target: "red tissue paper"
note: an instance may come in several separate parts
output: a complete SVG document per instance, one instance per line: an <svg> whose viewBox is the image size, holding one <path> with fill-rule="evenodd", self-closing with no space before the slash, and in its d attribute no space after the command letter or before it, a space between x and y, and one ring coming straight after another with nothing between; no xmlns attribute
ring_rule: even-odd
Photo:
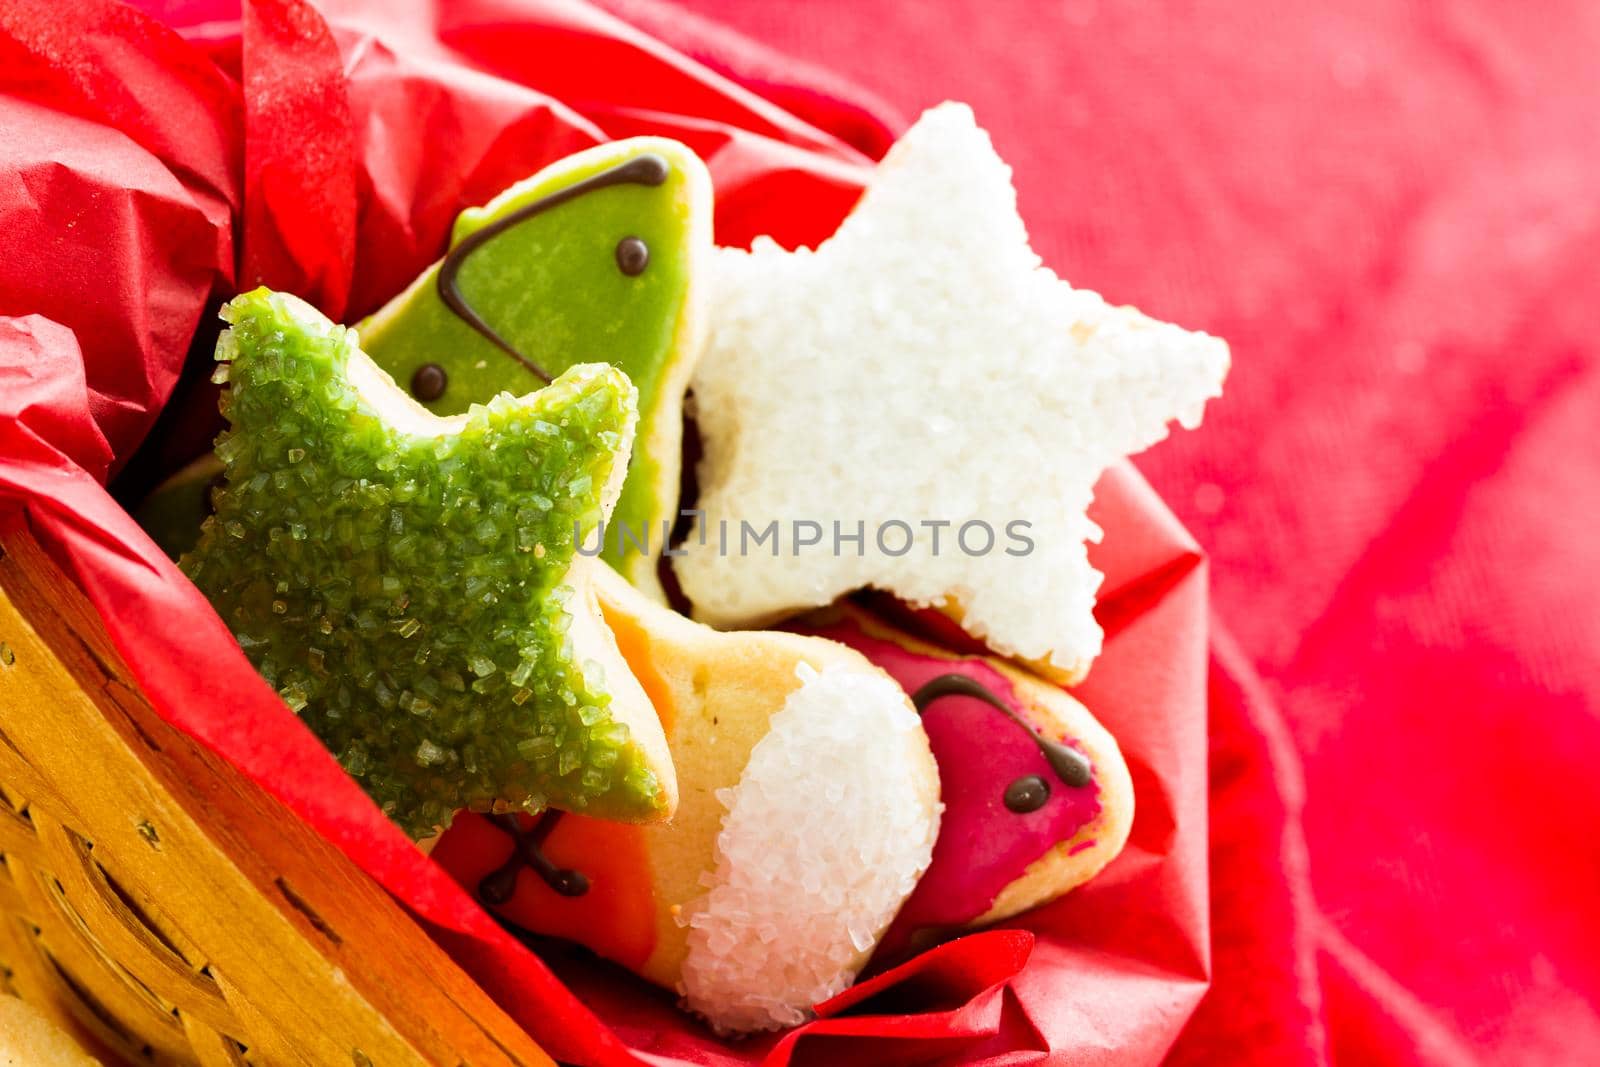
<svg viewBox="0 0 1600 1067"><path fill-rule="evenodd" d="M575 1L497 0L407 5L259 0L239 6L177 0L139 10L109 0L51 5L0 3L0 452L0 510L19 513L86 592L156 710L255 779L378 881L555 1057L583 1064L994 1063L1152 1064L1161 1060L1206 990L1210 973L1207 884L1206 703L1208 632L1204 562L1197 546L1130 465L1103 478L1094 512L1107 537L1091 554L1106 577L1100 608L1107 649L1077 693L1119 740L1133 773L1138 809L1127 851L1090 885L1007 924L942 945L819 1006L817 1021L784 1034L726 1043L674 1008L670 995L560 946L535 952L505 931L387 821L252 669L212 609L105 489L169 409L148 449L165 468L188 457L213 423L215 395L203 386L174 392L193 344L202 365L217 301L258 283L294 291L349 322L378 306L442 253L453 215L566 153L609 138L652 132L682 139L706 159L716 184L718 241L738 245L766 232L789 246L824 239L848 210L893 132L866 108L818 88L772 83L763 97L607 13Z"/></svg>

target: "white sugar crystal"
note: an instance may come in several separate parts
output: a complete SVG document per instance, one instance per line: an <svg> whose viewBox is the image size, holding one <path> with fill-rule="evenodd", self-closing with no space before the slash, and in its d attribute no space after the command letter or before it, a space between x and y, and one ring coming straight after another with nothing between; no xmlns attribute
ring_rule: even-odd
<svg viewBox="0 0 1600 1067"><path fill-rule="evenodd" d="M1102 642L1092 611L1100 577L1089 565L1084 543L1100 534L1085 514L1095 481L1107 467L1165 437L1170 419L1195 426L1206 400L1219 394L1229 357L1224 342L1109 305L1097 293L1073 289L1038 261L1017 211L1009 171L965 105L946 104L927 113L890 151L855 211L819 250L790 253L763 239L750 251L718 250L709 345L693 381L698 423L705 447L699 504L712 524L820 519L830 533L825 546L802 553L719 553L691 547L674 565L699 617L720 626L756 625L870 585L920 605L958 603L967 629L1004 654L1049 660L1066 672L1086 668ZM897 557L880 550L873 534L885 520L904 521L920 531L913 550ZM970 556L952 544L959 526L980 519L996 530L996 549ZM831 520L867 523L866 551L833 551ZM1028 521L1032 553L1008 556L1007 522ZM951 520L935 556L923 520Z"/></svg>
<svg viewBox="0 0 1600 1067"><path fill-rule="evenodd" d="M728 807L717 842L717 867L709 892L686 906L680 920L690 926L682 986L687 1005L723 1032L745 1032L797 1025L809 1016L811 1006L845 989L929 862L940 814L926 799L926 753L910 736L921 728L898 686L883 675L834 666L818 673L803 663L797 671L803 682L770 721L770 732L755 746L737 787L718 795ZM837 794L836 804L818 799Z"/></svg>

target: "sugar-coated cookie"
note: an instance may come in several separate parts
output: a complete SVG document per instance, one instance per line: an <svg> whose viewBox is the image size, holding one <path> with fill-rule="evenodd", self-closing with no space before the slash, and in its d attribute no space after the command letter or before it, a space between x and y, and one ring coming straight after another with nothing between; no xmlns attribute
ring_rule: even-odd
<svg viewBox="0 0 1600 1067"><path fill-rule="evenodd" d="M711 250L711 185L704 165L688 147L667 138L641 137L600 145L560 160L457 218L448 255L358 328L364 350L432 412L454 415L501 392L526 393L573 365L607 362L625 371L638 391L638 429L625 485L605 530L603 555L640 587L660 597L655 565L676 514L680 475L683 395L703 342L702 280Z"/></svg>
<svg viewBox="0 0 1600 1067"><path fill-rule="evenodd" d="M594 599L592 578L605 564L575 553L575 534L603 520L622 480L635 419L633 390L623 372L600 364L576 366L543 389L518 398L503 394L458 416L438 417L421 408L357 347L354 335L293 296L258 290L229 302L217 355L228 427L216 442L226 481L183 569L208 596L255 666L394 820L417 837L447 822L457 808L540 811L549 806L637 822L665 819L676 805L676 782L663 733L650 701L619 653Z"/></svg>
<svg viewBox="0 0 1600 1067"><path fill-rule="evenodd" d="M957 655L920 641L850 604L797 622L798 630L847 644L896 679L917 703L940 770L945 809L931 864L879 946L879 960L893 963L931 940L1004 919L1058 897L1093 877L1121 851L1131 829L1134 801L1130 774L1115 741L1083 705L1058 687L994 657Z"/></svg>
<svg viewBox="0 0 1600 1067"><path fill-rule="evenodd" d="M723 1031L754 1031L798 1024L813 1005L849 986L927 864L939 824L939 783L926 737L900 686L848 647L782 631L719 633L659 607L614 578L597 580L602 607L625 655L660 711L679 776L680 806L670 823L642 828L559 814L538 822L463 816L441 838L431 855L503 917L532 931L571 938L659 984L684 993L686 1005Z"/></svg>
<svg viewBox="0 0 1600 1067"><path fill-rule="evenodd" d="M715 257L707 348L692 381L694 412L705 450L698 472L701 508L716 551L692 539L674 567L697 618L718 626L760 626L867 586L887 591L918 607L938 606L1000 655L1035 662L1064 680L1080 677L1100 650L1101 634L1092 614L1099 576L1090 566L1084 544L1100 533L1085 515L1096 479L1109 465L1164 438L1173 419L1194 427L1208 398L1218 395L1230 358L1222 340L1158 322L1063 282L1031 251L1007 168L965 105L947 104L929 111L891 148L850 217L818 249L789 252L764 239L749 252L721 249ZM751 548L743 530L766 531L775 522L778 538Z"/></svg>

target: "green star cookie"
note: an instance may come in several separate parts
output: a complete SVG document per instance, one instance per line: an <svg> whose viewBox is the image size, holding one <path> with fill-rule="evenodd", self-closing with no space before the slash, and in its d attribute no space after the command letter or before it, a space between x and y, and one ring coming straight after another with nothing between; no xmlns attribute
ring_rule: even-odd
<svg viewBox="0 0 1600 1067"><path fill-rule="evenodd" d="M623 373L600 364L572 367L548 387L518 398L504 394L452 418L435 417L414 403L357 348L356 336L292 296L258 290L231 301L218 351L230 384L222 403L230 427L217 440L226 480L184 570L210 598L254 664L392 818L415 837L447 823L455 810L559 808L639 823L668 817L676 804L676 784L658 718L599 615L589 582L600 561L575 554L575 534L603 521L624 470L634 424L634 393Z"/></svg>
<svg viewBox="0 0 1600 1067"><path fill-rule="evenodd" d="M678 507L683 393L702 346L699 273L711 250L711 182L702 162L686 146L663 138L637 138L594 147L556 163L457 218L449 256L419 277L405 292L358 326L365 350L434 413L454 415L503 391L520 393L536 387L541 377L583 362L609 362L627 372L639 393L639 425L629 473L606 533L604 556L637 586L661 599L655 565Z"/></svg>

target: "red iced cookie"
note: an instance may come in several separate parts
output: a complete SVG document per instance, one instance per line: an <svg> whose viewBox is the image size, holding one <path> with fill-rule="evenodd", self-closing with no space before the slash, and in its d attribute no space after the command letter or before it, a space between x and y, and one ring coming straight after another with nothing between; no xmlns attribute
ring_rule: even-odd
<svg viewBox="0 0 1600 1067"><path fill-rule="evenodd" d="M1084 706L1058 687L993 657L949 652L915 639L854 606L804 624L801 630L849 645L896 679L921 707L924 727L939 766L944 814L931 865L879 945L876 961L892 962L936 937L1005 918L1059 896L1093 877L1122 849L1132 823L1133 795L1129 772L1114 740Z"/></svg>

